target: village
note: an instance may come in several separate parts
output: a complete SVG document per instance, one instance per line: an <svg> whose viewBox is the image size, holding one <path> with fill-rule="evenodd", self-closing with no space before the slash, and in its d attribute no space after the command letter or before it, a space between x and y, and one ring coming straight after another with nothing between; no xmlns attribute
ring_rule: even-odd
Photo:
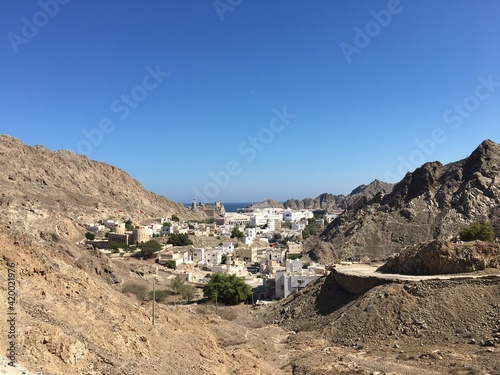
<svg viewBox="0 0 500 375"><path fill-rule="evenodd" d="M279 208L242 208L235 212L226 212L222 203L206 204L193 202L189 209L203 211L207 218L203 221L182 221L176 216L158 218L147 224L139 219L140 225L135 225L130 219L123 222L116 220L101 220L96 223L86 224L87 232L85 243L99 249L113 259L128 259L142 255L140 246L153 240L160 244L155 252L147 255L157 263L160 269L165 268L176 278L199 287L207 283L213 273L230 274L240 277L251 286L254 295L258 300L284 298L304 287L312 281L326 274L326 265L303 260L303 240L316 233L330 223L340 212L327 212L323 210L295 210Z"/></svg>

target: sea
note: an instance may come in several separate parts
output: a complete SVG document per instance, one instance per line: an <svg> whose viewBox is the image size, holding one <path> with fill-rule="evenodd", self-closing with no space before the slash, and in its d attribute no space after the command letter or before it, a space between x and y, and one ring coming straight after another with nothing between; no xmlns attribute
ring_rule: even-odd
<svg viewBox="0 0 500 375"><path fill-rule="evenodd" d="M237 209L242 208L244 208L253 203L257 203L255 202L221 202L224 206L226 212L237 212ZM187 207L191 207L191 203L185 203L183 204Z"/></svg>

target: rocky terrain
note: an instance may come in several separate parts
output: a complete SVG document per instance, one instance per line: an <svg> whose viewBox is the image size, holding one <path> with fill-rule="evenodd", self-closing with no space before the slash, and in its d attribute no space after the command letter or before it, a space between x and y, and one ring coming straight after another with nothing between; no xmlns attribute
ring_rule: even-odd
<svg viewBox="0 0 500 375"><path fill-rule="evenodd" d="M383 195L392 191L394 184L382 182L383 181L375 180L367 185L360 185L347 195L335 195L327 193L322 194L315 198L307 198L300 200L294 199L290 199L283 203L283 206L294 210L305 209L321 209L330 211L347 209L350 205L360 197L366 197L370 199L379 193Z"/></svg>
<svg viewBox="0 0 500 375"><path fill-rule="evenodd" d="M396 255L389 258L386 264L378 269L382 272L415 275L427 275L450 274L479 271L488 268L500 268L500 244L496 244L480 241L459 243L442 240L433 240L431 242L413 246Z"/></svg>
<svg viewBox="0 0 500 375"><path fill-rule="evenodd" d="M133 295L122 294L119 290L123 280L131 279L144 280L129 265L111 261L107 258L84 249L55 244L46 246L28 236L14 232L2 225L0 229L0 243L2 250L0 257L0 283L3 295L7 284L7 263L15 263L18 302L16 306L17 318L17 362L34 373L53 374L222 374L245 374L250 367L257 374L282 374L279 368L244 347L246 331L214 315L195 314L190 307L178 308L157 304L155 327L151 324L152 308L151 302L140 302ZM216 331L231 330L231 339L242 344L240 349L223 342L228 338ZM7 332L6 318L0 324L1 332Z"/></svg>
<svg viewBox="0 0 500 375"><path fill-rule="evenodd" d="M295 375L352 374L500 374L500 279L495 275L479 278L477 271L456 279L409 281L349 281L333 268L330 274L315 281L287 299L255 308L244 305L214 309L212 304L171 305L157 304L152 326L152 302L121 291L130 282L148 286L155 280L159 288L165 288L166 277L153 261L112 259L75 242L84 232L82 222L115 215L119 208L131 216L138 205L148 218L176 213L181 218L192 214L183 207L146 191L123 171L67 152L52 152L40 146L28 147L13 138L2 136L0 146L2 196L0 200L0 301L6 301L8 268L16 270L16 361L24 368L7 366L5 338L8 328L6 319L1 319L0 373L57 375L62 374L108 375L157 374L291 374ZM365 251L361 248L367 226L374 224L381 241L387 234L400 247L412 232L419 238L415 225L431 227L431 233L443 234L469 220L491 220L498 232L498 145L487 140L466 160L447 166L431 163L409 175L388 195L357 199L324 236L336 231L336 236L354 240L340 249L335 241L323 242L318 238L310 239L318 257L377 255L367 241ZM421 267L427 257L437 264L458 264L465 271L498 265L498 244L469 243L463 246L429 237L428 244L409 248L394 264ZM380 220L390 220L391 215L400 215L400 226L377 226ZM455 210L435 218L437 207Z"/></svg>
<svg viewBox="0 0 500 375"><path fill-rule="evenodd" d="M111 165L90 160L85 156L74 154L68 151L59 151L53 152L41 146L28 147L18 140L6 135L0 135L0 215L4 217L10 227L46 239L65 239L73 241L83 238L85 231L81 224L95 222L100 219L125 219L139 220L138 210L143 210L142 219L168 217L174 214L182 218L201 218L201 213L190 212L181 204L175 203L162 196L146 191L138 181L133 179L125 172Z"/></svg>
<svg viewBox="0 0 500 375"><path fill-rule="evenodd" d="M400 281L374 287L365 293L357 294L349 293L335 281L335 273L318 280L289 298L279 302L267 315L267 321L296 332L295 340L325 340L325 351L334 350L338 346L355 349L366 359L377 357L381 359L376 367L371 362L371 368L386 374L500 374L500 356L497 348L500 337L500 281L498 277L482 279L454 280ZM342 358L350 357L347 352ZM361 366L362 360L356 363Z"/></svg>
<svg viewBox="0 0 500 375"><path fill-rule="evenodd" d="M311 258L330 262L335 259L358 259L362 256L367 256L373 259L385 259L391 254L399 252L406 247L438 239L449 239L457 235L462 227L475 221L482 221L492 223L497 237L500 233L500 145L486 139L467 159L445 165L438 162L427 163L404 177L388 195L378 194L371 199L364 197L359 198L341 215L334 220L321 235L321 239L332 244L332 253L310 251Z"/></svg>

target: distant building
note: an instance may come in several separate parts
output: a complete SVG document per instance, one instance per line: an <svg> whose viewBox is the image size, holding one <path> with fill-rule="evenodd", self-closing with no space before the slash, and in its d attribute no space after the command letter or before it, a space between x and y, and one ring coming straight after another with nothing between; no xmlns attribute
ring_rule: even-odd
<svg viewBox="0 0 500 375"><path fill-rule="evenodd" d="M108 233L108 241L110 244L115 243L125 245L135 245L139 243L143 243L149 241L150 237L149 228L145 226L136 226L133 231L125 231L125 223L120 224L116 225L113 232Z"/></svg>
<svg viewBox="0 0 500 375"><path fill-rule="evenodd" d="M214 218L222 216L226 213L224 206L218 201L217 201L213 204L205 204L201 202L198 208L199 209L205 213L208 217L214 217Z"/></svg>

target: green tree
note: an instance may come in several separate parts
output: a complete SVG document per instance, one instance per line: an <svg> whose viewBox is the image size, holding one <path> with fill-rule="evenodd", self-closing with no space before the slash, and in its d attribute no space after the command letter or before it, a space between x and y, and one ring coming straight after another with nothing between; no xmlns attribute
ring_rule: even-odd
<svg viewBox="0 0 500 375"><path fill-rule="evenodd" d="M234 227L231 233L230 239L231 238L237 238L239 240L243 238L244 236L244 234L240 231L238 227Z"/></svg>
<svg viewBox="0 0 500 375"><path fill-rule="evenodd" d="M469 241L480 240L489 242L493 242L495 238L494 230L491 224L486 224L475 222L470 225L464 228L460 231L459 236L462 241Z"/></svg>
<svg viewBox="0 0 500 375"><path fill-rule="evenodd" d="M138 258L139 257L148 258L152 258L156 252L160 251L162 248L161 243L160 245L157 241L151 240L144 243L139 244L138 247L141 251L137 253Z"/></svg>
<svg viewBox="0 0 500 375"><path fill-rule="evenodd" d="M191 240L187 234L183 234L173 233L174 234L170 234L167 243L176 246L187 246L192 244Z"/></svg>
<svg viewBox="0 0 500 375"><path fill-rule="evenodd" d="M133 222L129 219L123 223L125 223L125 229L128 231L132 231L134 229L132 223Z"/></svg>
<svg viewBox="0 0 500 375"><path fill-rule="evenodd" d="M302 232L302 236L304 240L313 235L316 235L318 230L318 229L315 218L309 218L308 221L308 223Z"/></svg>
<svg viewBox="0 0 500 375"><path fill-rule="evenodd" d="M323 218L327 213L327 211L326 210L318 209L316 210L314 210L313 213L314 217L317 219Z"/></svg>
<svg viewBox="0 0 500 375"><path fill-rule="evenodd" d="M95 234L91 232L87 232L85 235L85 237L86 239L91 241L95 240Z"/></svg>
<svg viewBox="0 0 500 375"><path fill-rule="evenodd" d="M252 294L251 287L243 281L243 279L235 275L224 275L220 273L213 274L208 283L204 286L203 290L204 296L215 302L216 300L228 305L235 305L249 298Z"/></svg>
<svg viewBox="0 0 500 375"><path fill-rule="evenodd" d="M179 222L180 220L180 219L177 215L173 214L171 216L171 220L175 222Z"/></svg>

